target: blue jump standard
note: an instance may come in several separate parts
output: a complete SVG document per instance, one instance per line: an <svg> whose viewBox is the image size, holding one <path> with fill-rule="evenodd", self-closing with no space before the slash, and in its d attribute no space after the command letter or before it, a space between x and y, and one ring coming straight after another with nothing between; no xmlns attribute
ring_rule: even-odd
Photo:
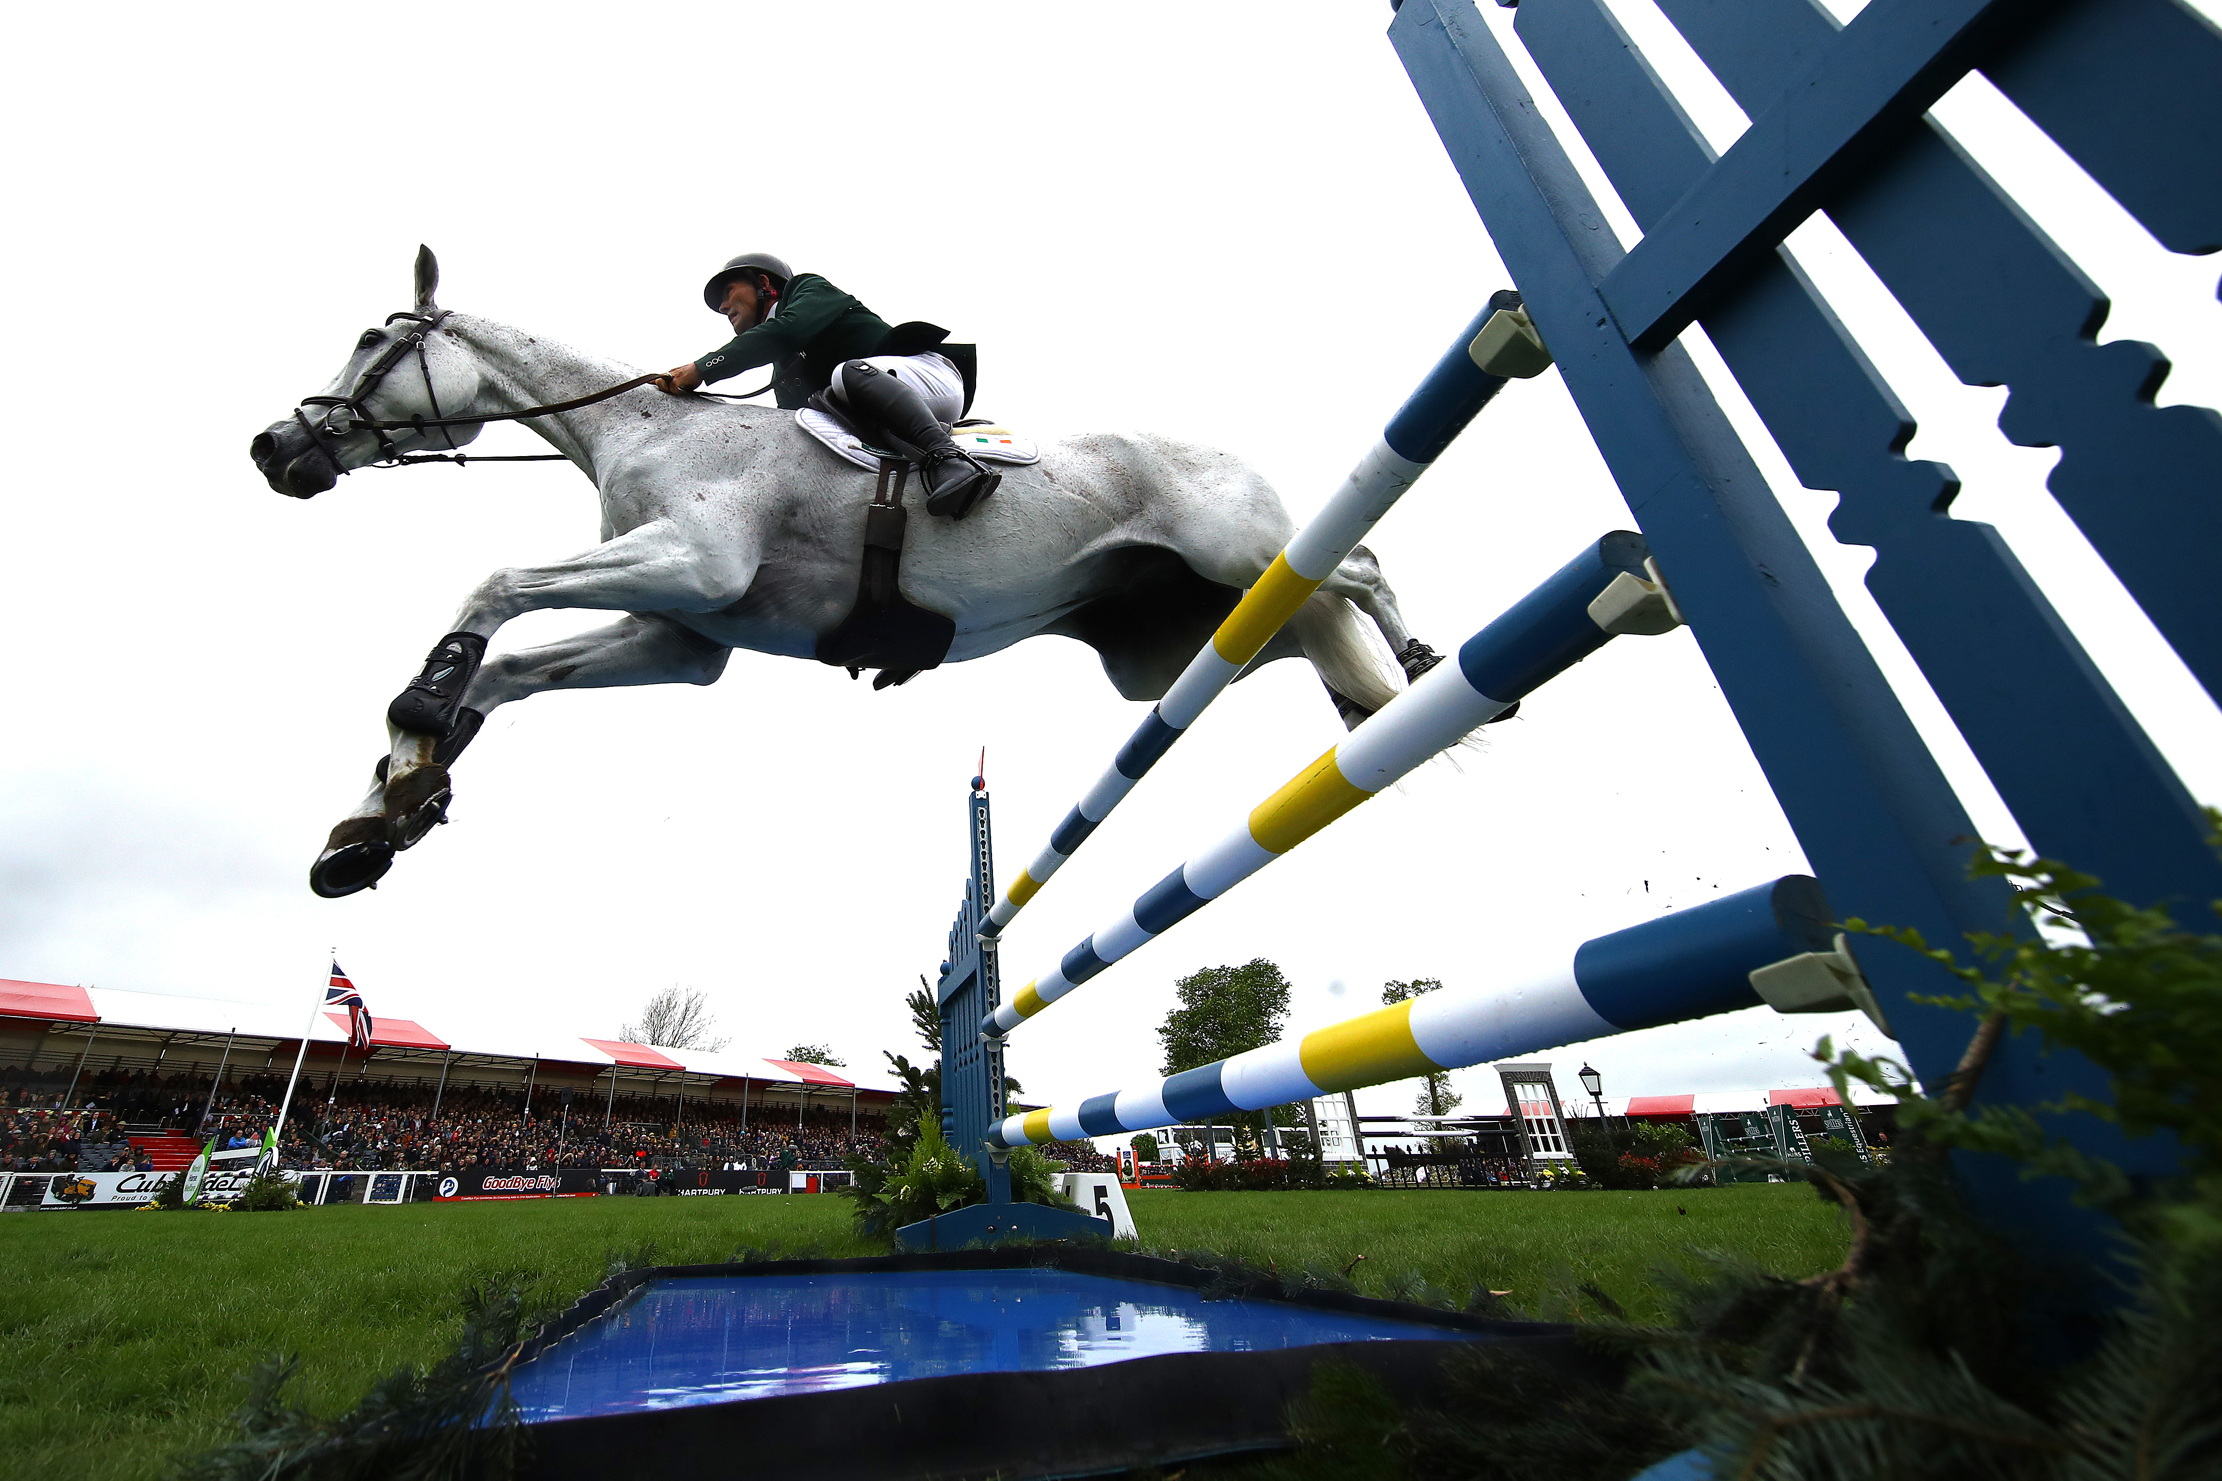
<svg viewBox="0 0 2222 1481"><path fill-rule="evenodd" d="M661 1278L644 1286L636 1298L570 1334L515 1370L511 1394L527 1423L742 1401L962 1374L1067 1371L1174 1353L1269 1351L1331 1343L1407 1340L1489 1340L1482 1334L1410 1321L1260 1300L1204 1300L1193 1288L1055 1269L1007 1268Z"/></svg>

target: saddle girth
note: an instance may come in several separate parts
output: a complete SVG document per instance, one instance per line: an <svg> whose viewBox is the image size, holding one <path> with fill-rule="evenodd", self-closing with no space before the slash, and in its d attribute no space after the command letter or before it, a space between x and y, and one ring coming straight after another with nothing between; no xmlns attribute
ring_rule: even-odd
<svg viewBox="0 0 2222 1481"><path fill-rule="evenodd" d="M899 568L908 520L901 501L910 466L898 458L882 458L873 497L866 509L859 586L856 601L842 622L817 640L815 655L820 662L848 668L853 679L865 668L875 669L874 690L896 686L943 662L954 639L954 619L911 604L899 591Z"/></svg>

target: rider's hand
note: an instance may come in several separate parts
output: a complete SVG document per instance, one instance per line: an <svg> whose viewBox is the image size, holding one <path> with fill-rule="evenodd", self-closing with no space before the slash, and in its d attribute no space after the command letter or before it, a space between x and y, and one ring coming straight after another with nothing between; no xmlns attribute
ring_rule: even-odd
<svg viewBox="0 0 2222 1481"><path fill-rule="evenodd" d="M693 362L675 367L656 379L654 383L658 389L670 394L681 394L693 391L702 384L702 376Z"/></svg>

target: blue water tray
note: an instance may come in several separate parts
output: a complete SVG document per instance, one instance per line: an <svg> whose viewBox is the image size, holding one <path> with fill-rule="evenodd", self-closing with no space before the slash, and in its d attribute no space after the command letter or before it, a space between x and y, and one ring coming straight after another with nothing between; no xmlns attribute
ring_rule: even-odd
<svg viewBox="0 0 2222 1481"><path fill-rule="evenodd" d="M647 1455L660 1478L730 1476L741 1457L751 1477L807 1476L819 1481L999 1475L1011 1480L1092 1475L1284 1445L1286 1406L1304 1394L1322 1358L1355 1363L1412 1398L1432 1387L1445 1356L1480 1343L1511 1344L1546 1362L1578 1361L1563 1328L1499 1322L1331 1292L1228 1292L1211 1270L1089 1247L1033 1247L848 1260L675 1267L627 1273L593 1294L530 1346L511 1372L511 1393L530 1439L523 1473L547 1479L635 1475Z"/></svg>
<svg viewBox="0 0 2222 1481"><path fill-rule="evenodd" d="M917 1270L830 1274L668 1277L646 1283L630 1302L582 1328L516 1371L511 1394L528 1422L739 1401L965 1374L1062 1371L1177 1353L1259 1352L1334 1343L1410 1340L1480 1340L1483 1335L1405 1319L1296 1306L1278 1300L1207 1300L1194 1288L1052 1268Z"/></svg>

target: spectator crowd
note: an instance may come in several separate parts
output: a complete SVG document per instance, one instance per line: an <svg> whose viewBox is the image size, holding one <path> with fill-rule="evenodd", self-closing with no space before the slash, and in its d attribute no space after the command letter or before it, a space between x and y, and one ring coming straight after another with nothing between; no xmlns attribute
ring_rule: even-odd
<svg viewBox="0 0 2222 1481"><path fill-rule="evenodd" d="M1091 1142L1083 1140L1054 1140L1040 1145L1038 1149L1044 1157L1072 1172L1115 1173L1120 1169L1114 1156L1097 1151Z"/></svg>
<svg viewBox="0 0 2222 1481"><path fill-rule="evenodd" d="M465 1085L429 1086L345 1077L334 1092L329 1076L303 1077L284 1131L280 1157L286 1167L341 1170L401 1169L455 1171L477 1166L519 1167L838 1169L852 1156L883 1156L879 1121L860 1115L852 1132L850 1110L766 1108L719 1101L680 1102L672 1096L572 1096L569 1092ZM0 1067L0 1171L104 1171L152 1164L127 1141L125 1132L176 1131L200 1140L214 1136L220 1150L256 1146L276 1119L286 1077L262 1073L228 1077L212 1097L210 1076L113 1070L82 1075L72 1091L69 1074Z"/></svg>

